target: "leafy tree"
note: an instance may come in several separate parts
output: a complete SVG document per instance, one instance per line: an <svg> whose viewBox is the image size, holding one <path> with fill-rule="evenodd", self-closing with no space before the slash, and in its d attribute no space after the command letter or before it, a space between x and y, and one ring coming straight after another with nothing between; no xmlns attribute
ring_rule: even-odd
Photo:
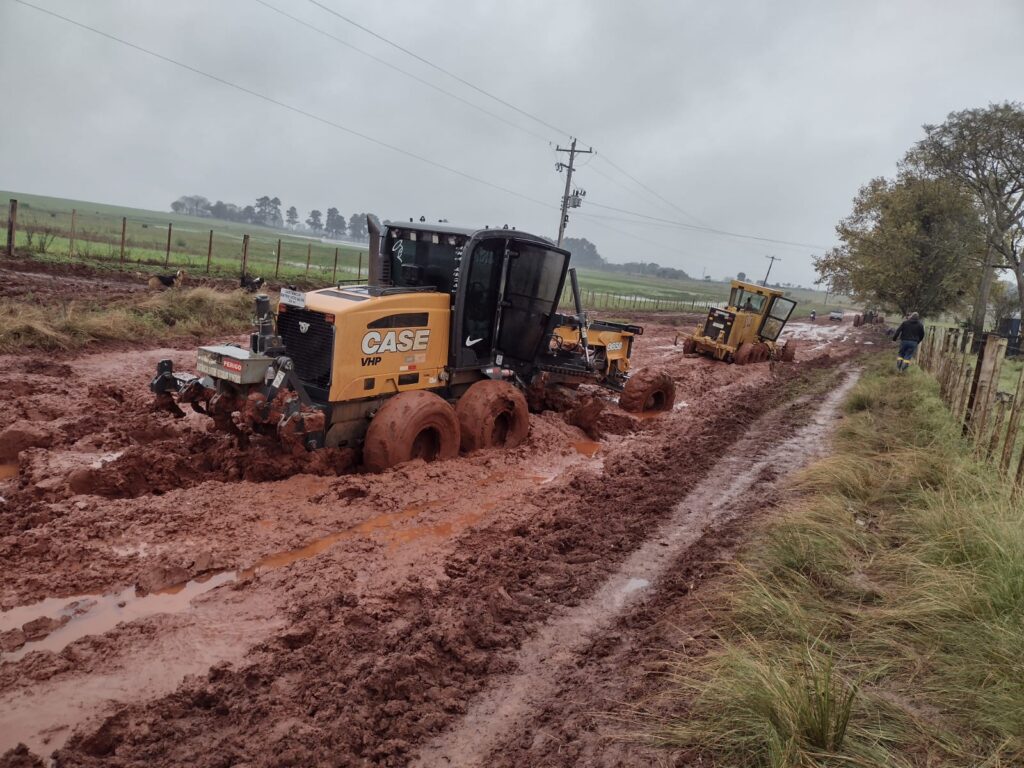
<svg viewBox="0 0 1024 768"><path fill-rule="evenodd" d="M323 228L322 215L321 211L315 209L311 211L305 223L315 232L320 232Z"/></svg>
<svg viewBox="0 0 1024 768"><path fill-rule="evenodd" d="M179 199L171 203L171 208L172 212L177 213L183 213L185 209L185 204Z"/></svg>
<svg viewBox="0 0 1024 768"><path fill-rule="evenodd" d="M606 263L604 258L599 253L595 245L585 238L565 238L563 241L563 247L571 253L571 262L574 266L593 267L599 268L604 267Z"/></svg>
<svg viewBox="0 0 1024 768"><path fill-rule="evenodd" d="M295 206L292 206L287 209L286 216L286 221L289 227L293 228L298 225L299 215Z"/></svg>
<svg viewBox="0 0 1024 768"><path fill-rule="evenodd" d="M1013 284L1000 280L996 280L991 287L989 302L997 328L1002 319L1011 318L1019 309L1019 297L1017 287Z"/></svg>
<svg viewBox="0 0 1024 768"><path fill-rule="evenodd" d="M271 198L268 211L269 213L269 223L271 226L280 227L283 221L281 211L281 201L277 196Z"/></svg>
<svg viewBox="0 0 1024 768"><path fill-rule="evenodd" d="M256 223L256 212L255 207L251 205L246 205L241 211L240 216L240 220L246 223Z"/></svg>
<svg viewBox="0 0 1024 768"><path fill-rule="evenodd" d="M368 235L366 223L367 214L363 213L361 214L355 213L350 217L349 224L349 233L353 240L365 240Z"/></svg>
<svg viewBox="0 0 1024 768"><path fill-rule="evenodd" d="M262 196L256 200L255 211L255 221L262 224L269 224L271 218L270 207L271 209L270 196Z"/></svg>
<svg viewBox="0 0 1024 768"><path fill-rule="evenodd" d="M174 212L194 216L209 215L210 207L210 203L208 199L200 195L187 195L179 197L171 207Z"/></svg>
<svg viewBox="0 0 1024 768"><path fill-rule="evenodd" d="M985 262L972 322L976 332L982 331L993 274L992 266L1012 269L1017 282L1020 307L1024 311L1024 192L1024 104L1007 102L983 108L950 113L942 125L923 125L926 136L907 153L903 167L937 178L946 178L959 183L974 195L980 207L985 225L986 251L983 255Z"/></svg>
<svg viewBox="0 0 1024 768"><path fill-rule="evenodd" d="M737 273L737 275L736 279L740 281L746 281L747 278L746 273L741 271Z"/></svg>
<svg viewBox="0 0 1024 768"><path fill-rule="evenodd" d="M977 277L979 270L977 256L984 248L984 230L973 200L958 187L945 181L905 175L895 182L878 177L861 189L855 199L853 213L835 227L843 244L815 260L815 267L822 280L834 291L850 292L856 299L877 306L894 307L904 314L913 311L930 315L952 308L964 299L964 285Z"/></svg>
<svg viewBox="0 0 1024 768"><path fill-rule="evenodd" d="M338 208L331 207L327 210L325 222L325 229L330 237L335 238L344 236L346 229L346 224L344 216L339 214Z"/></svg>

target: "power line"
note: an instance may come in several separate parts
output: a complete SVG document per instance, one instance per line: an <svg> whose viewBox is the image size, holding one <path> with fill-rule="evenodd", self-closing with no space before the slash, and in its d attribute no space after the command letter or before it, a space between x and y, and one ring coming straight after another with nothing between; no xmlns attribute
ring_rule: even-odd
<svg viewBox="0 0 1024 768"><path fill-rule="evenodd" d="M461 77L381 35L336 11L317 0L308 1L326 12L367 33L388 45L414 58L424 64L450 77L464 85L539 123L564 135L569 135L573 133L560 128L525 110L520 108Z"/></svg>
<svg viewBox="0 0 1024 768"><path fill-rule="evenodd" d="M755 235L733 232L716 228L695 225L684 222L675 221L598 203L588 201L589 205L660 223L672 225L686 229L705 232L739 238L803 248L825 249L829 246L778 239Z"/></svg>
<svg viewBox="0 0 1024 768"><path fill-rule="evenodd" d="M698 225L707 227L708 225L695 216L671 201L610 160L607 156L601 155L599 158L661 201L693 221Z"/></svg>
<svg viewBox="0 0 1024 768"><path fill-rule="evenodd" d="M358 47L269 3L264 0L253 0L261 5L291 20L296 23L328 38L374 61L460 102L511 127L537 138L550 143L550 138L513 122L429 81L388 61Z"/></svg>
<svg viewBox="0 0 1024 768"><path fill-rule="evenodd" d="M402 155L409 157L434 167L547 208L554 208L550 204L516 191L488 181L389 143L382 141L364 133L298 107L287 103L151 50L45 8L33 4L24 0L13 0L20 4L116 42L157 59L176 66L257 98Z"/></svg>

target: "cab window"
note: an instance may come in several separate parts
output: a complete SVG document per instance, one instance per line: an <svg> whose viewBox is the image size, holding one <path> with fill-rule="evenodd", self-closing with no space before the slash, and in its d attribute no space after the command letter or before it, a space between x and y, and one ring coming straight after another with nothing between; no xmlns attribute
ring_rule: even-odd
<svg viewBox="0 0 1024 768"><path fill-rule="evenodd" d="M744 311L760 313L764 305L766 299L763 295L737 287L732 289L730 297L730 305L740 311Z"/></svg>
<svg viewBox="0 0 1024 768"><path fill-rule="evenodd" d="M773 341L777 340L796 305L795 301L782 297L775 297L770 307L760 330L760 336Z"/></svg>

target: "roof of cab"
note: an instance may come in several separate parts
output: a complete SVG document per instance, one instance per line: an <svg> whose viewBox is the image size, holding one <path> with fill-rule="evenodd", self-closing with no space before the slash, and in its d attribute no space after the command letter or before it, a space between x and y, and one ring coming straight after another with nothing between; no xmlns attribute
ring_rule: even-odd
<svg viewBox="0 0 1024 768"><path fill-rule="evenodd" d="M518 237L547 243L554 247L554 242L542 236L535 235L525 231L512 228L497 227L493 228L487 227L475 229L455 226L445 223L437 223L414 221L406 222L389 220L383 222L383 227L433 233L462 235L469 238L494 234L505 235L513 234Z"/></svg>

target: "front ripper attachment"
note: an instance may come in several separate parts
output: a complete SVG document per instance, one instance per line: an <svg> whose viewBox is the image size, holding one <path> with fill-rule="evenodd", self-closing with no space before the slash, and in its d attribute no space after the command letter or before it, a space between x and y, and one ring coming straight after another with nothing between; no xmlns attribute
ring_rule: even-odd
<svg viewBox="0 0 1024 768"><path fill-rule="evenodd" d="M199 366L202 377L173 370L172 360L161 360L157 366L157 374L149 386L155 395L154 409L170 411L178 419L185 415L179 404L187 401L194 411L211 417L218 429L236 436L243 448L252 433L274 434L286 450L295 454L323 446L326 429L326 413L313 402L295 373L293 361L285 355L274 359L239 348L220 346L200 348Z"/></svg>

